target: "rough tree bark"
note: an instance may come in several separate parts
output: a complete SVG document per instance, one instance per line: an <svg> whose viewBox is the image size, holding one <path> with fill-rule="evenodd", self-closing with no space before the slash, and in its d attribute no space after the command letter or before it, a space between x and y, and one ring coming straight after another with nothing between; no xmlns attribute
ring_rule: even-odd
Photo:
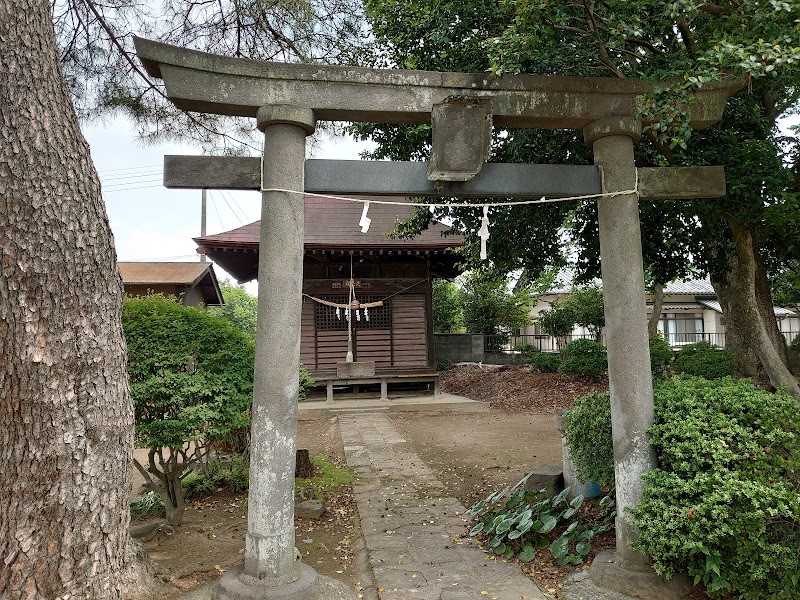
<svg viewBox="0 0 800 600"><path fill-rule="evenodd" d="M713 277L712 282L726 318L726 346L733 351L742 374L767 382L774 387L785 385L792 396L800 402L800 386L789 370L784 339L778 328L774 314L768 280L757 250L757 244L751 232L733 219L729 219L735 250L734 255L729 257L730 268L724 277Z"/></svg>
<svg viewBox="0 0 800 600"><path fill-rule="evenodd" d="M126 351L120 322L122 288L116 265L113 241L100 192L100 186L59 68L48 0L0 0L0 598L6 600L120 598L123 578L131 557L128 533L129 470L131 465L133 414L126 374Z"/></svg>
<svg viewBox="0 0 800 600"><path fill-rule="evenodd" d="M648 320L648 337L652 339L656 337L658 333L658 324L661 311L663 305L664 293L664 286L660 283L654 283L653 300L653 305L651 314Z"/></svg>

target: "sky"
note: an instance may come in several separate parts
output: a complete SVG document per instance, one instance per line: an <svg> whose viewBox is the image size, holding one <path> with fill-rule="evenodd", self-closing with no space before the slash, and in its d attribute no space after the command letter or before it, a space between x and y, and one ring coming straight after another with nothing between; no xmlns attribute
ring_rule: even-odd
<svg viewBox="0 0 800 600"><path fill-rule="evenodd" d="M131 123L121 118L104 125L84 125L83 132L90 146L93 160L101 180L106 207L115 242L118 261L196 261L200 259L192 238L200 235L201 209L201 190L167 190L162 184L164 154L202 154L198 148L173 144L142 146ZM249 192L208 190L206 234L215 234L242 226L260 218L260 192ZM372 146L346 138L327 138L320 139L313 152L313 158L358 160L360 151ZM215 266L218 278L229 277L220 267ZM246 286L249 292L255 294L256 286L254 282Z"/></svg>

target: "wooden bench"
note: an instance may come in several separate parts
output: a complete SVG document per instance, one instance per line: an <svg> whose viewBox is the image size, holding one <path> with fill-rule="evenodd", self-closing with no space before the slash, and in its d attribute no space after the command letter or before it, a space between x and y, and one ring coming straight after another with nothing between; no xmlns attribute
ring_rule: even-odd
<svg viewBox="0 0 800 600"><path fill-rule="evenodd" d="M367 377L342 378L335 376L322 376L315 378L316 383L326 383L326 402L333 402L333 392L334 385L342 385L353 386L375 384L380 384L380 400L388 402L388 383L402 383L433 382L433 387L434 399L440 395L440 386L439 373L435 372L427 373L387 374L377 374Z"/></svg>

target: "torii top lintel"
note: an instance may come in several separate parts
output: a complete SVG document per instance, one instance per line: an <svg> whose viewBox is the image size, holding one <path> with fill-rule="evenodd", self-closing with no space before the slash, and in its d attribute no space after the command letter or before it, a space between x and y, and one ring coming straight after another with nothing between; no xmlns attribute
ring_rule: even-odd
<svg viewBox="0 0 800 600"><path fill-rule="evenodd" d="M612 116L637 116L639 99L652 88L652 84L632 79L516 75L499 77L482 74L376 69L345 66L292 64L225 57L135 37L136 51L149 75L164 80L170 100L181 109L216 114L255 117L259 107L271 104L290 104L312 109L319 120L388 123L429 123L435 107L456 98L485 103L493 125L515 128L556 128L579 129L600 118ZM727 98L738 86L729 80L710 85L695 95L696 102L687 107L692 126L700 129L720 119Z"/></svg>

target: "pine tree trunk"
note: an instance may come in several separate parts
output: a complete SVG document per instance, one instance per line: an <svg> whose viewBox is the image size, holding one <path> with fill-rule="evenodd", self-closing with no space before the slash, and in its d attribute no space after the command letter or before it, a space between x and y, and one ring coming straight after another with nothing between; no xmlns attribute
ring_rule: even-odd
<svg viewBox="0 0 800 600"><path fill-rule="evenodd" d="M712 281L726 319L726 346L734 352L738 367L742 374L777 387L785 385L791 395L800 401L800 387L788 368L786 348L783 337L778 328L773 309L767 277L757 251L757 245L751 232L730 218L736 255L729 257L730 269L724 277Z"/></svg>
<svg viewBox="0 0 800 600"><path fill-rule="evenodd" d="M133 414L126 372L126 351L120 323L122 288L116 265L114 247L96 175L59 68L49 4L46 0L0 0L0 596L3 600L120 598L121 578L132 556L128 533Z"/></svg>

